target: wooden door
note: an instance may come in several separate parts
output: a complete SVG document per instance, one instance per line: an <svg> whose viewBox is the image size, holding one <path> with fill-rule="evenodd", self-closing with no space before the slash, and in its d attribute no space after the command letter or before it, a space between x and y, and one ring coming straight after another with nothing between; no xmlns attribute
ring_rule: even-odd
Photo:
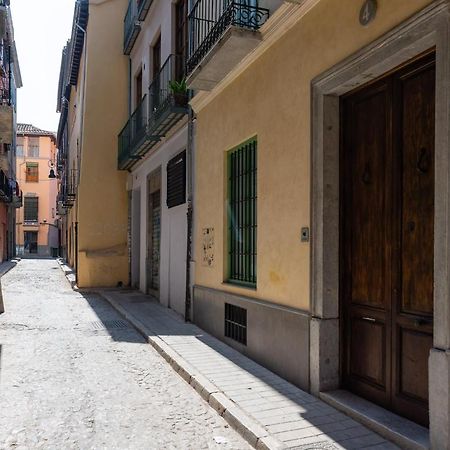
<svg viewBox="0 0 450 450"><path fill-rule="evenodd" d="M435 68L433 55L428 55L341 99L342 133L341 154L341 302L343 321L343 383L345 387L381 405L424 425L428 425L428 358L432 342L433 309L434 145Z"/></svg>
<svg viewBox="0 0 450 450"><path fill-rule="evenodd" d="M185 75L185 63L187 59L188 45L188 0L179 0L175 6L175 50L176 58L175 75L177 80L179 81L183 79Z"/></svg>

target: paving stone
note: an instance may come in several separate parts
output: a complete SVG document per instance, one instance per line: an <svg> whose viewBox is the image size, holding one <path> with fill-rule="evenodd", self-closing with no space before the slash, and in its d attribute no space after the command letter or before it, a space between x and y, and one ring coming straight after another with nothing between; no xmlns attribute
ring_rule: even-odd
<svg viewBox="0 0 450 450"><path fill-rule="evenodd" d="M0 449L92 449L149 450L172 449L195 450L203 449L228 450L251 449L250 445L176 373L161 355L134 328L105 330L88 334L83 331L90 322L99 321L103 323L124 319L101 297L73 292L54 260L23 260L2 279L6 312L0 316L0 343L2 347L2 361L0 381ZM172 357L178 354L168 346L163 350L173 352ZM165 343L157 337L160 346Z"/></svg>

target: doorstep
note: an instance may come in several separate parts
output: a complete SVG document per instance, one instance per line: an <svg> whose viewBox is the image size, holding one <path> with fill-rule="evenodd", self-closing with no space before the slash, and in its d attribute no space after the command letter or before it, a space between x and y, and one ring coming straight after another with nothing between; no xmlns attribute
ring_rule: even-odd
<svg viewBox="0 0 450 450"><path fill-rule="evenodd" d="M192 323L187 323L173 311L163 306L150 297L137 291L89 289L103 297L123 316L131 322L135 327L172 367L181 376L256 449L341 449L354 449L391 450L399 448L376 433L321 400L298 388L207 333Z"/></svg>
<svg viewBox="0 0 450 450"><path fill-rule="evenodd" d="M398 445L404 449L422 450L429 449L429 431L428 429L372 403L348 391L342 390L337 390L333 391L319 393L320 398L332 406L338 409Z"/></svg>

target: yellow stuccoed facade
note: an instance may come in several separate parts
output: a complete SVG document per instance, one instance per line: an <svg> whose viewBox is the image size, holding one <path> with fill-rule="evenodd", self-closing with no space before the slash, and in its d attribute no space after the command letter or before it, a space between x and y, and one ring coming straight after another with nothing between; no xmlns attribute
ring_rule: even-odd
<svg viewBox="0 0 450 450"><path fill-rule="evenodd" d="M93 287L115 287L120 282L126 285L128 281L127 225L128 217L128 200L126 188L126 173L117 170L117 135L127 118L127 60L123 54L123 22L128 2L124 0L107 1L90 1L87 37L81 58L77 88L72 88L72 94L68 120L72 135L70 139L70 167L80 167L80 176L76 204L68 211L68 259L70 264L77 267L77 283L80 288ZM77 145L81 148L79 162L76 161ZM75 223L78 227L78 237L75 237Z"/></svg>
<svg viewBox="0 0 450 450"><path fill-rule="evenodd" d="M300 239L301 228L310 226L311 81L317 76L378 38L432 2L428 0L379 0L376 17L367 27L359 23L359 13L363 2L352 0L306 1L301 7L285 3L275 14L263 28L262 52L258 50L231 73L213 91L197 94L191 103L197 115L196 130L196 165L195 196L196 206L195 251L196 257L195 284L269 301L307 311L310 307L310 243L302 243ZM258 147L257 286L256 290L237 287L226 283L227 266L226 217L226 152L253 136L257 136ZM202 234L204 228L215 228L214 263L211 267L201 264L203 239ZM295 19L288 30L287 21L280 20L284 13L290 22Z"/></svg>

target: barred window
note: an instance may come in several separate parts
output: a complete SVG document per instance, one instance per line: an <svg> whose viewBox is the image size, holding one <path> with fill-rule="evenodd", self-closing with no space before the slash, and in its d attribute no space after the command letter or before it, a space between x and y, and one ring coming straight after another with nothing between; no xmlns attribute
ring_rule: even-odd
<svg viewBox="0 0 450 450"><path fill-rule="evenodd" d="M38 197L27 197L27 195L24 199L24 222L38 222Z"/></svg>
<svg viewBox="0 0 450 450"><path fill-rule="evenodd" d="M255 286L256 282L257 256L257 141L254 139L245 143L239 147L229 152L228 157L228 233L229 281Z"/></svg>

